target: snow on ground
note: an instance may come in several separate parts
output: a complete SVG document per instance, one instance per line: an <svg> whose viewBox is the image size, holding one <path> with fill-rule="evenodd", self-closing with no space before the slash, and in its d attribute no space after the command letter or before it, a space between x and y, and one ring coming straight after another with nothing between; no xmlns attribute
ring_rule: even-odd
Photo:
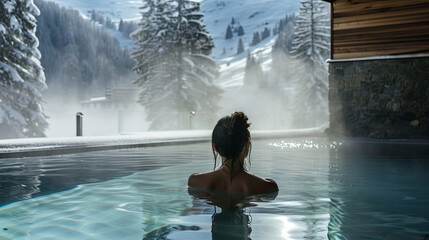
<svg viewBox="0 0 429 240"><path fill-rule="evenodd" d="M0 157L32 156L33 153L40 155L45 155L58 154L57 150L67 150L67 153L78 152L83 150L87 151L113 148L121 148L140 147L147 145L161 143L181 143L201 141L210 141L211 135L211 130L193 130L191 131L167 131L151 132L129 133L129 135L115 136L87 137L72 137L50 138L33 138L0 140ZM292 137L307 136L313 136L323 134L327 126L324 126L316 128L273 131L251 131L252 139L265 138Z"/></svg>
<svg viewBox="0 0 429 240"><path fill-rule="evenodd" d="M211 133L210 131L164 131L162 132L144 132L137 135L107 136L72 137L33 138L13 139L0 140L0 157L17 157L39 155L47 155L67 153L96 150L101 150L131 147L141 147L147 145L162 143L181 143L208 140Z"/></svg>

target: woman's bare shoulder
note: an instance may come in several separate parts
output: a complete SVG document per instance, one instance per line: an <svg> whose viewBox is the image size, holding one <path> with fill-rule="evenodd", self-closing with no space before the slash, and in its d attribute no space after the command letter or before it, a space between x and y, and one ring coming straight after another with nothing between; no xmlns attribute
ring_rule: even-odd
<svg viewBox="0 0 429 240"><path fill-rule="evenodd" d="M258 176L248 173L247 174L248 180L252 187L251 191L249 192L258 193L269 193L279 191L277 183L272 179L270 178L262 178Z"/></svg>
<svg viewBox="0 0 429 240"><path fill-rule="evenodd" d="M198 188L207 188L211 187L209 186L215 174L215 172L207 172L203 173L195 173L189 176L188 181L188 185L189 187Z"/></svg>
<svg viewBox="0 0 429 240"><path fill-rule="evenodd" d="M188 185L189 187L198 188L202 188L200 187L205 183L204 179L207 178L207 174L209 173L195 173L191 175L190 175L188 179Z"/></svg>

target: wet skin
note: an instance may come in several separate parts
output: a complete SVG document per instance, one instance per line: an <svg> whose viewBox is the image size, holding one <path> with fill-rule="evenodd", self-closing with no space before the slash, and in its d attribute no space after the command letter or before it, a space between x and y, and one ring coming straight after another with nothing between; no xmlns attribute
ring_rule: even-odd
<svg viewBox="0 0 429 240"><path fill-rule="evenodd" d="M188 186L193 188L211 190L229 191L253 194L271 193L278 191L278 186L274 180L269 178L265 179L249 173L243 168L244 164L244 160L247 156L249 151L250 141L244 147L238 159L233 164L232 168L230 167L232 161L222 157L222 165L217 169L213 171L204 173L195 173L190 176L188 180Z"/></svg>

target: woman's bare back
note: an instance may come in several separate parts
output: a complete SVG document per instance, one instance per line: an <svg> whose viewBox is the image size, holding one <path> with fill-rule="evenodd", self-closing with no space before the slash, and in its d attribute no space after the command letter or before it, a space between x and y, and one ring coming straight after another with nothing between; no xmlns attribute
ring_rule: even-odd
<svg viewBox="0 0 429 240"><path fill-rule="evenodd" d="M231 179L229 173L229 171L224 168L220 168L214 171L205 173L199 173L193 174L189 177L188 182L188 186L195 188L205 189L210 190L215 190L230 191L254 194L269 193L278 191L278 187L275 181L271 179L264 179L246 172L242 171L238 173Z"/></svg>
<svg viewBox="0 0 429 240"><path fill-rule="evenodd" d="M219 120L212 132L212 151L214 156L215 164L219 155L221 157L222 163L219 169L205 173L196 173L191 175L188 180L188 187L210 190L230 191L253 194L272 193L278 191L278 187L275 181L271 179L265 179L251 174L246 171L245 164L245 160L248 156L250 161L251 144L250 139L250 133L248 129L250 124L246 115L242 112L235 112L229 116L225 116Z"/></svg>

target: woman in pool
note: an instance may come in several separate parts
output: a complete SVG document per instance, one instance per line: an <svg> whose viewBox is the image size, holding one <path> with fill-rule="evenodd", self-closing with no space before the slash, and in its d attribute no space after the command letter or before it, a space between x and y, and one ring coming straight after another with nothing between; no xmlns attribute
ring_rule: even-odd
<svg viewBox="0 0 429 240"><path fill-rule="evenodd" d="M250 156L251 149L250 134L248 128L250 124L246 115L241 112L236 112L228 116L224 117L219 120L214 129L212 135L212 146L215 162L215 168L218 155L221 155L222 164L218 169L205 173L196 173L191 175L188 180L188 186L199 189L214 190L229 191L253 194L269 193L278 191L278 187L275 181L271 179L265 179L248 173L244 166L244 161L247 156Z"/></svg>

